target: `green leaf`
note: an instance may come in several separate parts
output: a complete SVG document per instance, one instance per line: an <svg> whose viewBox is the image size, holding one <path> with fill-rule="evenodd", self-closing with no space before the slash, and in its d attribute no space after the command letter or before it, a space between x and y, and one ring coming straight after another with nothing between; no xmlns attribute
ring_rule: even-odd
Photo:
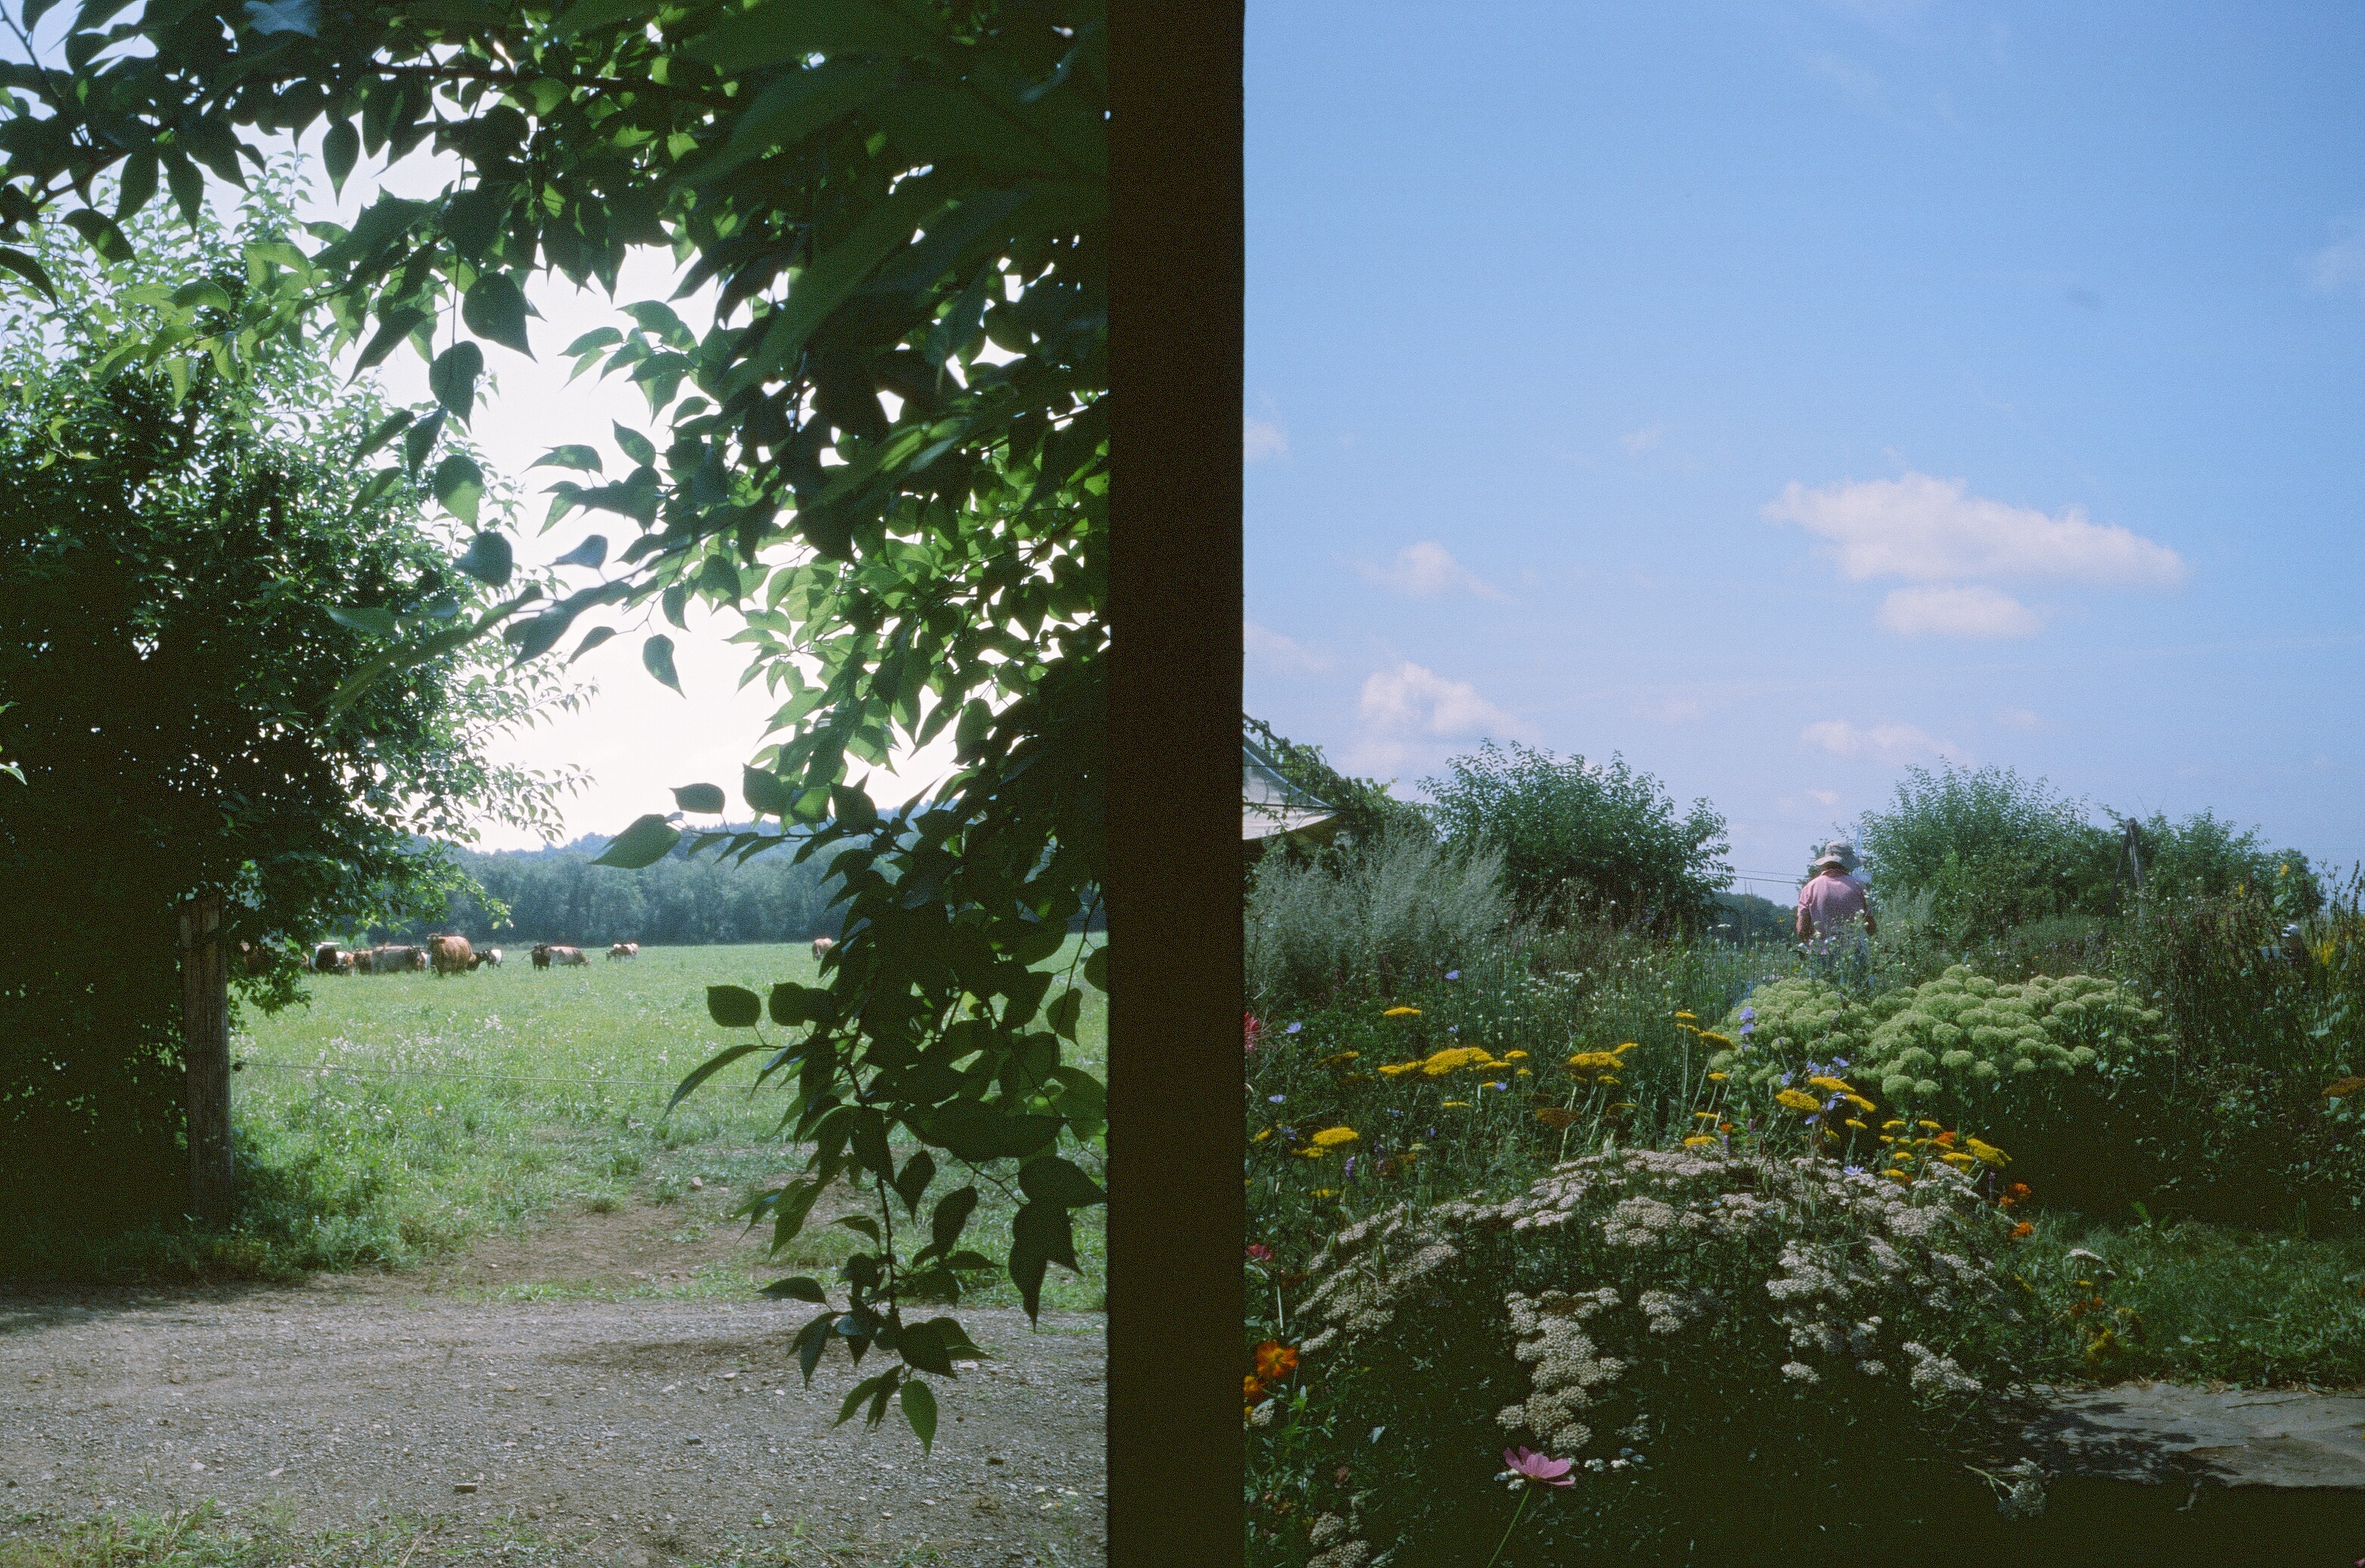
<svg viewBox="0 0 2365 1568"><path fill-rule="evenodd" d="M60 303L54 285L46 273L32 257L13 248L0 247L0 271L6 271L27 280L54 306Z"/></svg>
<svg viewBox="0 0 2365 1568"><path fill-rule="evenodd" d="M554 19L549 35L554 40L569 39L585 31L652 17L661 8L661 0L578 0L576 4Z"/></svg>
<svg viewBox="0 0 2365 1568"><path fill-rule="evenodd" d="M781 1191L772 1211L775 1222L772 1250L777 1253L799 1234L824 1183L820 1178L800 1177L788 1183Z"/></svg>
<svg viewBox="0 0 2365 1568"><path fill-rule="evenodd" d="M603 535L588 535L573 550L555 559L553 564L558 566L580 566L594 568L600 567L605 560L607 542Z"/></svg>
<svg viewBox="0 0 2365 1568"><path fill-rule="evenodd" d="M323 137L321 153L324 164L332 183L332 190L341 196L343 183L356 163L360 151L360 138L357 129L350 120L342 120L331 125Z"/></svg>
<svg viewBox="0 0 2365 1568"><path fill-rule="evenodd" d="M810 1277L797 1276L783 1279L763 1288L760 1294L777 1299L790 1299L826 1305L827 1296L820 1282Z"/></svg>
<svg viewBox="0 0 2365 1568"><path fill-rule="evenodd" d="M430 319L429 311L417 307L405 307L381 316L382 324L378 332L370 339L356 360L355 374L375 366Z"/></svg>
<svg viewBox="0 0 2365 1568"><path fill-rule="evenodd" d="M936 1166L932 1156L924 1148L915 1152L905 1164L902 1172L893 1179L892 1187L904 1202L909 1215L915 1215L917 1204L936 1175Z"/></svg>
<svg viewBox="0 0 2365 1568"><path fill-rule="evenodd" d="M721 814L726 808L726 798L720 787L704 782L673 789L678 806L682 812L704 814Z"/></svg>
<svg viewBox="0 0 2365 1568"><path fill-rule="evenodd" d="M567 661L569 666L587 653L618 634L614 628L602 626L595 629L587 634Z"/></svg>
<svg viewBox="0 0 2365 1568"><path fill-rule="evenodd" d="M1108 991L1108 948L1104 946L1094 949L1085 962L1083 971L1085 980L1105 995Z"/></svg>
<svg viewBox="0 0 2365 1568"><path fill-rule="evenodd" d="M877 1110L868 1105L856 1110L851 1140L852 1152L864 1170L891 1182L895 1174L889 1145L885 1120Z"/></svg>
<svg viewBox="0 0 2365 1568"><path fill-rule="evenodd" d="M1078 1269L1073 1251L1071 1219L1066 1207L1031 1203L1021 1206L1013 1219L1013 1238L1009 1264L1010 1276L1020 1290L1025 1308L1031 1320L1039 1316L1041 1286L1048 1263L1057 1262L1074 1272Z"/></svg>
<svg viewBox="0 0 2365 1568"><path fill-rule="evenodd" d="M639 817L590 863L634 870L654 864L667 855L681 835L659 815L652 813Z"/></svg>
<svg viewBox="0 0 2365 1568"><path fill-rule="evenodd" d="M502 220L509 215L513 200L513 187L505 184L477 185L455 194L445 206L443 230L460 255L472 263L479 261L499 236Z"/></svg>
<svg viewBox="0 0 2365 1568"><path fill-rule="evenodd" d="M932 1452L932 1440L937 1427L937 1406L934 1395L926 1384L915 1379L908 1379L902 1383L900 1393L900 1407L910 1428L922 1439L925 1455ZM949 1358L931 1341L934 1358L944 1362L942 1371L950 1373ZM938 1370L922 1362L919 1358L905 1350L905 1359L930 1371Z"/></svg>
<svg viewBox="0 0 2365 1568"><path fill-rule="evenodd" d="M842 55L932 56L944 46L942 31L905 9L876 0L846 0L824 6L770 0L718 24L684 52L733 71L746 71L814 54L835 58Z"/></svg>
<svg viewBox="0 0 2365 1568"><path fill-rule="evenodd" d="M956 1320L947 1316L927 1320L925 1327L931 1330L950 1355L969 1359L986 1359L986 1353L972 1342Z"/></svg>
<svg viewBox="0 0 2365 1568"><path fill-rule="evenodd" d="M809 1023L827 1024L834 1011L829 991L823 988L810 988L791 982L779 982L772 988L768 1004L770 1017L775 1024L787 1028Z"/></svg>
<svg viewBox="0 0 2365 1568"><path fill-rule="evenodd" d="M833 815L841 825L856 832L865 832L876 827L880 818L875 805L861 790L851 786L835 785L829 789Z"/></svg>
<svg viewBox="0 0 2365 1568"><path fill-rule="evenodd" d="M771 772L749 767L743 769L743 799L759 815L781 816L790 809L795 793L789 784Z"/></svg>
<svg viewBox="0 0 2365 1568"><path fill-rule="evenodd" d="M688 176L693 185L710 183L750 158L763 156L775 147L790 147L850 112L893 84L896 71L890 64L827 62L821 65L783 73L731 122L728 141Z"/></svg>
<svg viewBox="0 0 2365 1568"><path fill-rule="evenodd" d="M435 470L432 480L432 490L438 501L465 523L474 527L477 520L479 506L485 487L482 471L476 463L463 454L454 453L446 456ZM506 570L500 581L506 582Z"/></svg>
<svg viewBox="0 0 2365 1568"><path fill-rule="evenodd" d="M645 437L615 421L611 422L618 447L636 465L653 467L656 459L656 453L653 443Z"/></svg>
<svg viewBox="0 0 2365 1568"><path fill-rule="evenodd" d="M922 1371L947 1376L956 1376L950 1355L938 1330L930 1324L906 1324L897 1335L896 1350L905 1362Z"/></svg>
<svg viewBox="0 0 2365 1568"><path fill-rule="evenodd" d="M393 637L398 633L398 623L395 612L382 607L342 608L331 606L326 612L339 624L379 637Z"/></svg>
<svg viewBox="0 0 2365 1568"><path fill-rule="evenodd" d="M880 1228L876 1222L864 1215L845 1215L834 1220L833 1224L866 1236L873 1244L879 1244L881 1239Z"/></svg>
<svg viewBox="0 0 2365 1568"><path fill-rule="evenodd" d="M230 297L219 284L210 279L197 279L183 285L172 294L172 302L174 307L186 310L208 308L226 312L234 308Z"/></svg>
<svg viewBox="0 0 2365 1568"><path fill-rule="evenodd" d="M1048 1025L1057 1034L1071 1041L1075 1040L1082 997L1081 990L1070 986L1053 1002L1047 1015Z"/></svg>
<svg viewBox="0 0 2365 1568"><path fill-rule="evenodd" d="M763 1012L762 999L754 991L742 987L731 985L715 985L707 987L707 1002L711 1017L718 1025L727 1028L752 1027L759 1022ZM660 819L644 818L644 822Z"/></svg>
<svg viewBox="0 0 2365 1568"><path fill-rule="evenodd" d="M761 1048L762 1043L758 1041L732 1046L718 1053L688 1075L677 1088L661 1114L667 1114L707 1079L733 1061Z"/></svg>
<svg viewBox="0 0 2365 1568"><path fill-rule="evenodd" d="M157 188L161 164L157 154L151 150L142 150L126 160L121 168L115 217L118 224L128 220L145 207L153 196Z"/></svg>
<svg viewBox="0 0 2365 1568"><path fill-rule="evenodd" d="M135 259L136 252L117 224L101 213L90 208L80 208L65 214L65 220L91 247L102 259L111 263L124 263Z"/></svg>
<svg viewBox="0 0 2365 1568"><path fill-rule="evenodd" d="M905 245L941 208L945 198L924 179L907 180L859 220L845 239L813 262L792 284L787 300L768 318L766 329L754 352L734 369L724 397L762 382L795 364L809 338L879 263ZM764 8L777 13L792 9L783 3Z"/></svg>
<svg viewBox="0 0 2365 1568"><path fill-rule="evenodd" d="M969 1218L978 1204L979 1193L974 1184L962 1188L938 1200L932 1211L932 1247L938 1256L948 1255L956 1247Z"/></svg>
<svg viewBox="0 0 2365 1568"><path fill-rule="evenodd" d="M468 289L463 300L462 319L473 332L533 358L526 330L527 306L518 284L505 274L491 271L477 279Z"/></svg>
<svg viewBox="0 0 2365 1568"><path fill-rule="evenodd" d="M482 351L474 342L463 340L443 350L430 365L429 386L437 402L464 422L469 419L476 393L476 386L485 367Z"/></svg>
<svg viewBox="0 0 2365 1568"><path fill-rule="evenodd" d="M363 461L383 448L412 422L413 416L409 410L398 410L377 424L349 460L355 467Z"/></svg>
<svg viewBox="0 0 2365 1568"><path fill-rule="evenodd" d="M449 417L448 410L439 408L410 429L403 438L406 465L415 475L432 451Z"/></svg>
<svg viewBox="0 0 2365 1568"><path fill-rule="evenodd" d="M495 588L505 587L513 571L512 551L507 540L495 532L476 533L467 552L454 562L455 568ZM439 468L437 477L439 491L443 478L443 470Z"/></svg>
<svg viewBox="0 0 2365 1568"><path fill-rule="evenodd" d="M1053 1156L1028 1161L1019 1171L1019 1185L1030 1202L1070 1208L1106 1203L1106 1193L1080 1169L1063 1158Z"/></svg>
<svg viewBox="0 0 2365 1568"><path fill-rule="evenodd" d="M897 1369L891 1369L887 1372L878 1374L858 1383L846 1394L835 1425L842 1425L850 1420L865 1400L886 1394L891 1389Z"/></svg>
<svg viewBox="0 0 2365 1568"><path fill-rule="evenodd" d="M561 606L544 614L513 625L506 635L517 648L511 665L518 666L543 655L556 644L572 624L579 611L577 608Z"/></svg>
<svg viewBox="0 0 2365 1568"><path fill-rule="evenodd" d="M1059 1117L1031 1114L1013 1115L972 1099L955 1099L932 1115L923 1140L946 1148L957 1158L975 1164L1001 1158L1024 1158L1043 1149L1053 1142L1064 1122Z"/></svg>
<svg viewBox="0 0 2365 1568"><path fill-rule="evenodd" d="M675 668L672 639L662 634L655 634L646 640L644 646L643 662L649 673L665 685L682 694Z"/></svg>
<svg viewBox="0 0 2365 1568"><path fill-rule="evenodd" d="M567 444L554 448L534 463L529 465L529 469L547 465L595 473L603 473L601 458L594 447L581 444Z"/></svg>

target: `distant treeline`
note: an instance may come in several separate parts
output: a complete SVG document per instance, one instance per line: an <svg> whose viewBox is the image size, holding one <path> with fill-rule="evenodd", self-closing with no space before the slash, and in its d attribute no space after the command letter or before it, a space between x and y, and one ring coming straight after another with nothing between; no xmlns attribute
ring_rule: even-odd
<svg viewBox="0 0 2365 1568"><path fill-rule="evenodd" d="M679 849L648 868L631 871L591 864L611 840L588 834L565 846L529 851L453 851L457 864L482 888L486 898L454 891L442 920L368 932L372 941L419 942L432 931L460 935L477 946L547 942L586 946L628 941L655 946L796 942L837 933L844 906L828 907L840 887L824 874L825 856L797 865L792 851L768 851L742 865L704 856L691 860ZM507 906L507 914L497 925L485 900ZM1094 930L1106 928L1104 913L1093 921Z"/></svg>

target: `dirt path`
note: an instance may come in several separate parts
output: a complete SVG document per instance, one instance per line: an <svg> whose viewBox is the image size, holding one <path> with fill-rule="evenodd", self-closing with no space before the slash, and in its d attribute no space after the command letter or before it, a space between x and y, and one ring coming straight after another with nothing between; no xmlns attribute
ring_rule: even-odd
<svg viewBox="0 0 2365 1568"><path fill-rule="evenodd" d="M527 1238L491 1239L461 1260L402 1276L321 1278L294 1288L0 1294L0 1535L39 1535L95 1508L165 1509L219 1498L238 1518L275 1517L297 1530L406 1519L458 1534L509 1521L576 1561L642 1568L665 1560L1075 1565L1104 1557L1103 1318L1047 1313L1037 1332L1017 1312L961 1308L958 1315L987 1357L956 1382L936 1379L943 1421L930 1459L892 1410L879 1431L831 1425L858 1371L836 1346L805 1390L788 1345L813 1307L739 1294L667 1299L514 1299L597 1282L656 1291L738 1254L735 1231L706 1234L679 1208L584 1216Z"/></svg>

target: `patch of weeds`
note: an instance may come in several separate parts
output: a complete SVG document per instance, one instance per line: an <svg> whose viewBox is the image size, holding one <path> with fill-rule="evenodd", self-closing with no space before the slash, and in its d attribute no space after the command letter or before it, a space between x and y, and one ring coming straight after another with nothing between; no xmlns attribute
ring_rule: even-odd
<svg viewBox="0 0 2365 1568"><path fill-rule="evenodd" d="M661 1176L650 1185L648 1192L649 1201L655 1205L665 1205L678 1203L689 1189L686 1177L669 1172Z"/></svg>
<svg viewBox="0 0 2365 1568"><path fill-rule="evenodd" d="M612 1193L604 1192L591 1194L586 1199L585 1207L588 1213L604 1215L618 1212L622 1206L622 1200Z"/></svg>

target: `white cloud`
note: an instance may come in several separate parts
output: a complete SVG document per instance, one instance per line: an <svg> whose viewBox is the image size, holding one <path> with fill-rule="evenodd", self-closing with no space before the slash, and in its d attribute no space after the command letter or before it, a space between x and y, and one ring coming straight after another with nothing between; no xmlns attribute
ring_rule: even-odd
<svg viewBox="0 0 2365 1568"><path fill-rule="evenodd" d="M2309 256L2307 269L2311 283L2323 292L2353 293L2365 297L2365 216L2346 218L2335 224L2336 238L2332 243Z"/></svg>
<svg viewBox="0 0 2365 1568"><path fill-rule="evenodd" d="M1392 590L1415 597L1438 597L1463 590L1482 598L1504 601L1509 597L1460 566L1442 546L1431 542L1418 542L1400 550L1394 563L1384 566L1365 562L1356 563L1358 574Z"/></svg>
<svg viewBox="0 0 2365 1568"><path fill-rule="evenodd" d="M1287 432L1278 421L1243 415L1243 456L1245 462L1251 463L1265 459L1285 457L1289 450Z"/></svg>
<svg viewBox="0 0 2365 1568"><path fill-rule="evenodd" d="M1861 728L1845 720L1827 720L1807 725L1801 732L1800 742L1845 757L1861 757L1889 764L1943 760L1961 766L1971 766L1974 760L1956 744L1933 736L1917 727L1896 722Z"/></svg>
<svg viewBox="0 0 2365 1568"><path fill-rule="evenodd" d="M1251 666L1262 672L1281 676L1319 674L1330 670L1335 663L1330 657L1304 646L1291 638L1252 622L1243 622L1245 655Z"/></svg>
<svg viewBox="0 0 2365 1568"><path fill-rule="evenodd" d="M1806 793L1813 800L1827 808L1837 805L1839 795L1834 791L1810 789Z"/></svg>
<svg viewBox="0 0 2365 1568"><path fill-rule="evenodd" d="M1967 482L1910 472L1900 479L1836 484L1810 490L1794 480L1762 512L1770 521L1797 522L1834 547L1841 574L1854 582L1888 575L1927 583L2001 577L2067 579L2098 586L2165 589L2181 583L2188 568L2177 552L2121 526L2092 523L2079 506L2068 507L2059 516L1968 495Z"/></svg>
<svg viewBox="0 0 2365 1568"><path fill-rule="evenodd" d="M1999 725L2020 730L2034 731L2044 728L2044 722L2040 715L2030 709L2008 706L1998 709L1993 718Z"/></svg>
<svg viewBox="0 0 2365 1568"><path fill-rule="evenodd" d="M1639 455L1661 444L1667 432L1664 424L1658 424L1624 433L1619 438L1620 443L1629 454Z"/></svg>
<svg viewBox="0 0 2365 1568"><path fill-rule="evenodd" d="M1437 742L1487 737L1514 738L1527 734L1521 722L1484 698L1471 683L1449 679L1407 660L1393 667L1373 672L1363 684L1358 703L1362 730L1345 760L1353 770L1383 775L1399 768L1408 757L1438 756Z"/></svg>
<svg viewBox="0 0 2365 1568"><path fill-rule="evenodd" d="M1969 587L1900 588L1887 595L1876 619L1883 628L1904 637L1929 635L1992 639L2033 636L2043 628L2043 617L2011 596L1986 587Z"/></svg>

